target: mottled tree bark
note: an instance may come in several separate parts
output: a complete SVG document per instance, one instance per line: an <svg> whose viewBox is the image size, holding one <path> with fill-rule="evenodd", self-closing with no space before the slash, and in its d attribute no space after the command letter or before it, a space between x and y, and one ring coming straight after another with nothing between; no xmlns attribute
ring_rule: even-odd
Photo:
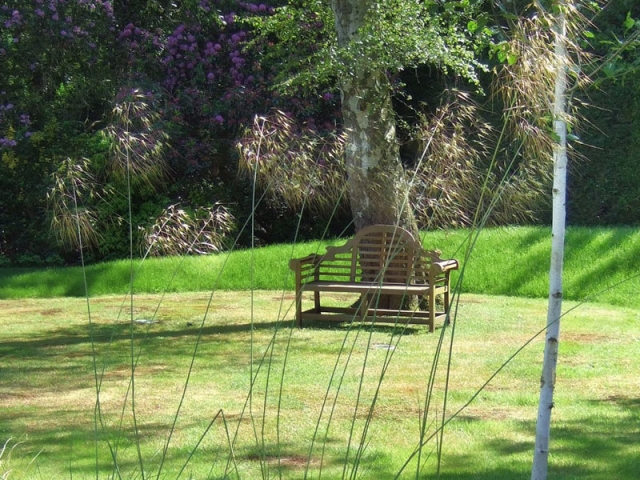
<svg viewBox="0 0 640 480"><path fill-rule="evenodd" d="M409 186L400 158L396 134L396 125L391 96L391 88L386 70L376 63L376 58L354 58L340 79L343 120L347 138L345 148L345 161L348 177L350 203L356 231L373 224L397 225L409 231L417 238L419 233L414 215L408 200ZM359 29L363 26L368 8L372 5L371 0L330 0L334 15L339 47L343 48L359 40ZM396 308L414 303L416 298L384 295L375 299L373 303L377 308ZM377 274L369 280L376 280Z"/></svg>
<svg viewBox="0 0 640 480"><path fill-rule="evenodd" d="M376 64L375 59L357 58L340 80L343 119L347 137L345 162L347 167L350 199L356 230L372 224L396 224L417 235L417 225L408 200L409 187L399 154L394 113L391 98L391 88L386 71ZM344 47L359 39L358 30L364 23L367 10L373 4L370 0L332 0L331 5L334 15L339 47Z"/></svg>

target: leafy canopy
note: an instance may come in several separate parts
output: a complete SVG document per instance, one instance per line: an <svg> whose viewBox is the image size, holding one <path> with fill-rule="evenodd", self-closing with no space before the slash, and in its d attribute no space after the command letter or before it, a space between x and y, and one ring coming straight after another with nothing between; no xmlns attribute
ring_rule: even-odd
<svg viewBox="0 0 640 480"><path fill-rule="evenodd" d="M256 42L267 42L269 47L264 60L281 65L275 88L286 91L299 89L314 90L333 85L336 78L344 78L359 68L380 69L393 73L423 65L433 65L448 73L457 74L477 84L476 72L483 67L477 59L478 50L487 45L493 32L487 26L488 18L481 8L485 0L466 0L442 2L433 0L377 0L370 3L364 23L348 45L339 46L335 26L334 14L326 0L292 0L288 5L278 8L272 16L248 20L261 33Z"/></svg>

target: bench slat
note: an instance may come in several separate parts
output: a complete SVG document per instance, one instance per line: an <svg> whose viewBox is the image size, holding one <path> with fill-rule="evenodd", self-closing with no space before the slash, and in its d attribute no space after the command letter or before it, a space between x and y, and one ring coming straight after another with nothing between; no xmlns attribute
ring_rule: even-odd
<svg viewBox="0 0 640 480"><path fill-rule="evenodd" d="M406 294L411 296L416 295L424 295L432 288L428 285L414 285L383 283L383 284L372 282L343 282L321 281L315 281L304 284L303 290L308 291L319 291L351 293L364 293L379 292L382 294L388 294L399 295Z"/></svg>

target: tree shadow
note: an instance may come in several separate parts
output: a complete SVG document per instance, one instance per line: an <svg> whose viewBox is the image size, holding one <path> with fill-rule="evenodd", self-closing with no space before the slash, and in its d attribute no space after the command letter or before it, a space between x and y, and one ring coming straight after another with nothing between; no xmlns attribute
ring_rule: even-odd
<svg viewBox="0 0 640 480"><path fill-rule="evenodd" d="M193 338L200 335L206 336L213 335L227 335L254 330L268 330L278 328L288 328L292 322L286 321L258 322L252 323L212 325L199 327L196 323L185 322L185 328L155 330L155 326L162 326L163 322L159 321L149 324L133 324L134 333L132 338L131 323L127 321L110 324L87 325L70 328L62 328L46 332L40 337L0 342L0 351L10 355L19 355L24 354L33 355L35 350L44 347L48 348L95 343L100 344L134 339L175 338Z"/></svg>
<svg viewBox="0 0 640 480"><path fill-rule="evenodd" d="M564 257L566 270L576 274L565 279L565 293L564 298L579 301L603 291L612 286L607 279L617 279L630 278L636 275L640 266L640 245L629 245L635 232L631 229L595 229L569 228L566 233ZM550 232L539 229L532 229L516 240L517 244L512 250L518 253L517 261L519 265L512 265L507 284L495 282L495 286L487 285L487 294L530 296L531 292L526 291L526 286L534 279L545 278L548 274L550 258ZM621 255L613 256L608 252L619 251ZM591 257L585 257L585 253L594 252ZM603 251L602 255L598 255L597 251Z"/></svg>
<svg viewBox="0 0 640 480"><path fill-rule="evenodd" d="M616 397L606 400L594 399L589 402L596 407L604 401L610 403L618 410L616 415L588 415L568 421L552 421L549 464L549 476L556 479L635 480L640 473L640 398ZM479 459L471 454L447 451L445 442L445 463L440 478L447 480L477 479L482 480L529 478L533 458L535 427L535 421L520 421L514 423L514 430L532 440L514 442L510 439L493 438L482 443L484 458ZM493 463L508 464L510 466L489 466ZM436 478L426 474L423 478ZM448 473L451 468L457 473Z"/></svg>
<svg viewBox="0 0 640 480"><path fill-rule="evenodd" d="M332 331L337 331L346 333L350 331L360 331L373 332L395 336L402 335L415 335L428 332L428 327L415 325L395 324L391 324L364 322L343 322L315 320L304 320L302 329L310 329Z"/></svg>

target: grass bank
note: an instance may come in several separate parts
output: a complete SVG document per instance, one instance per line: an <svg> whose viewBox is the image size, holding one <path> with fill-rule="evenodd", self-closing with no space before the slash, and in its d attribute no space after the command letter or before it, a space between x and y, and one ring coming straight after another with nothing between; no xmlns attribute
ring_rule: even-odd
<svg viewBox="0 0 640 480"><path fill-rule="evenodd" d="M86 282L90 296L127 293L133 271L134 293L145 293L264 289L271 290L291 290L294 284L287 265L290 258L323 251L330 241L274 246L202 257L160 258L147 259L143 262L116 261L89 266L86 270ZM472 232L465 230L424 233L425 247L440 249L445 257L455 257L462 261L464 268L463 292L494 295L508 295L535 298L547 297L550 254L550 229L543 227L507 227L483 230L476 238L470 239ZM569 228L567 232L564 281L565 299L588 300L615 305L640 306L640 232L636 228ZM44 270L0 269L0 299L71 297L85 295L85 278L81 268L53 268ZM469 257L464 256L471 242L474 247Z"/></svg>

